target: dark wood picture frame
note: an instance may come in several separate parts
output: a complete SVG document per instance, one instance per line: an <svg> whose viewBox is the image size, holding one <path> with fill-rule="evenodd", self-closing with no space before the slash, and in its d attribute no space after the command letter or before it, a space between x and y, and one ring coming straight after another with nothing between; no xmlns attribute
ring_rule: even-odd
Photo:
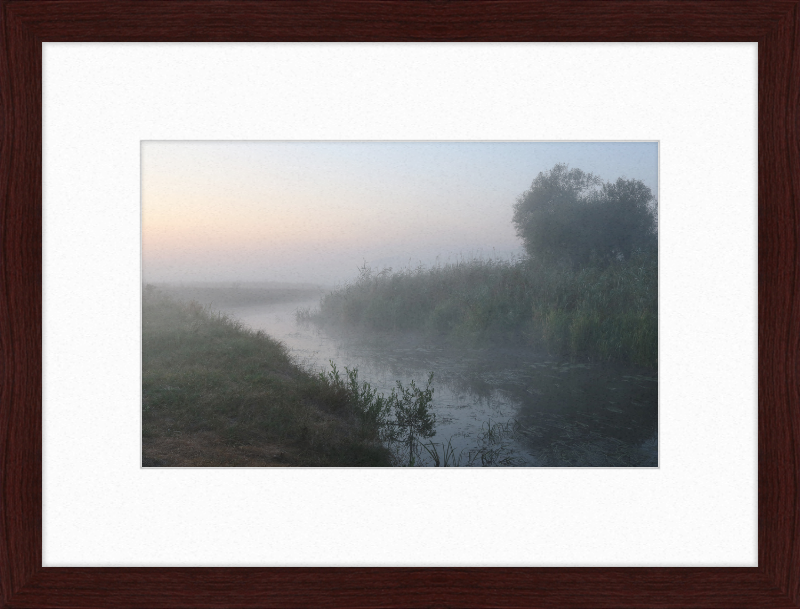
<svg viewBox="0 0 800 609"><path fill-rule="evenodd" d="M259 2L247 0L215 1L0 0L0 104L4 120L0 152L0 345L2 352L0 399L0 607L312 607L335 606L647 607L800 607L800 422L798 381L800 257L800 139L800 13L797 0L691 1L586 0L434 2L366 1ZM758 568L285 568L42 568L42 225L42 43L52 41L389 41L758 41L759 163L758 199L759 429Z"/></svg>

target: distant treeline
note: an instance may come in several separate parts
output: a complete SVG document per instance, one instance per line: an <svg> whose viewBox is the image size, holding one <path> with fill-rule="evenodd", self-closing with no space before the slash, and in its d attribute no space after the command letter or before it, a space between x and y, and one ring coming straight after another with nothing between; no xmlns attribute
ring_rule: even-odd
<svg viewBox="0 0 800 609"><path fill-rule="evenodd" d="M323 293L323 288L307 284L294 286L283 284L246 284L152 284L156 289L177 299L188 302L195 302L216 308L235 306L243 306L289 302L317 297Z"/></svg>
<svg viewBox="0 0 800 609"><path fill-rule="evenodd" d="M658 366L658 293L657 206L651 191L639 181L621 179L614 183L603 183L598 177L558 164L550 172L540 173L514 207L514 223L529 256L516 262L475 259L437 267L377 272L364 265L357 280L323 297L318 311L300 311L297 317L322 323L331 322L373 331L422 331L476 344L495 342L544 348L553 354Z"/></svg>

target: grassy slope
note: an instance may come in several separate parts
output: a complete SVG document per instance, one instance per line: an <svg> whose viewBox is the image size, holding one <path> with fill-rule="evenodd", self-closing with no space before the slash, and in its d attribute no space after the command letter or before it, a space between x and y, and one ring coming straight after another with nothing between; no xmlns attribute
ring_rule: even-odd
<svg viewBox="0 0 800 609"><path fill-rule="evenodd" d="M390 465L390 455L377 439L377 430L360 418L346 391L323 378L305 372L293 362L282 345L260 332L251 332L227 317L214 314L198 305L179 303L156 291L147 289L143 301L143 464L148 465L179 466L237 466L298 465L323 466Z"/></svg>
<svg viewBox="0 0 800 609"><path fill-rule="evenodd" d="M657 367L657 259L643 256L628 262L615 264L603 269L591 267L578 270L537 265L527 261L516 263L476 260L427 269L375 274L365 267L357 281L323 297L319 313L305 313L313 319L379 331L425 331L472 343L497 342L528 345L562 355L632 363Z"/></svg>

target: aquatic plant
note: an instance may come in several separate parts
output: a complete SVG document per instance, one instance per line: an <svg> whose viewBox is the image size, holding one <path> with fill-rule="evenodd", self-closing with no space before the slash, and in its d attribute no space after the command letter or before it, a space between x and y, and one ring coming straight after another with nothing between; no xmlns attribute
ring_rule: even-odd
<svg viewBox="0 0 800 609"><path fill-rule="evenodd" d="M463 449L456 457L452 442L452 437L445 442L437 443L431 441L421 445L436 467L458 467L463 465L468 466L516 466L524 464L523 460L516 456L513 441L517 439L523 430L520 424L513 418L504 423L492 423L490 419L481 425L481 431L477 434L476 445L469 449Z"/></svg>
<svg viewBox="0 0 800 609"><path fill-rule="evenodd" d="M452 437L445 443L435 443L431 441L426 444L419 444L432 459L434 466L439 467L457 467L461 465L461 454L456 459L455 450L452 444ZM438 447L442 447L442 454L440 459Z"/></svg>

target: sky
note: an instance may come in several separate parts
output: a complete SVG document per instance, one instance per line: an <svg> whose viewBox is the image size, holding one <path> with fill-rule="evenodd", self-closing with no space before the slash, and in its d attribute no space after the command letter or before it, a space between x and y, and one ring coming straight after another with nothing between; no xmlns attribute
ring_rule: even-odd
<svg viewBox="0 0 800 609"><path fill-rule="evenodd" d="M522 256L523 248L512 223L513 205L537 175L562 162L611 182L620 177L641 180L658 196L658 145L654 142L557 142L298 142L146 141L141 144L142 230L143 277L145 282L298 282L334 286L354 279L363 263L377 270L436 265L477 256L507 259Z"/></svg>

